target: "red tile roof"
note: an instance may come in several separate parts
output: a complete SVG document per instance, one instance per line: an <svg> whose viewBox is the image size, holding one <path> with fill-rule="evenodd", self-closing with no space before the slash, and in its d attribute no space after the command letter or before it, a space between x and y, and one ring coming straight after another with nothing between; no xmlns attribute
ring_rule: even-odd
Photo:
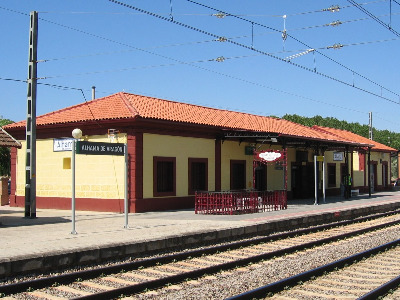
<svg viewBox="0 0 400 300"><path fill-rule="evenodd" d="M20 148L21 146L20 142L19 142L16 140L2 128L0 126L0 147L15 147Z"/></svg>
<svg viewBox="0 0 400 300"><path fill-rule="evenodd" d="M370 144L375 145L371 148L374 150L387 151L393 152L393 151L397 152L397 150L388 146L385 145L377 142L356 134L349 131L332 128L314 125L312 128L320 131L330 133L342 138L354 141L359 143L366 144Z"/></svg>
<svg viewBox="0 0 400 300"><path fill-rule="evenodd" d="M268 132L280 134L286 136L310 139L331 141L349 144L359 144L358 142L323 131L314 129L289 121L277 118L261 116L225 110L211 108L184 103L165 100L121 92L102 98L97 99L66 108L37 117L37 124L38 128L45 125L56 124L62 124L95 120L132 119L139 118L161 120L211 126L231 130L242 130L256 132ZM25 127L25 121L20 122L7 125L7 128L12 128Z"/></svg>

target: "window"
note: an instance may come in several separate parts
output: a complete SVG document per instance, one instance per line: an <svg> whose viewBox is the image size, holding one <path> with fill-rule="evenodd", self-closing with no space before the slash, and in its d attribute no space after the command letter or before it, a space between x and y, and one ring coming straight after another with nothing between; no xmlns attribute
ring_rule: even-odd
<svg viewBox="0 0 400 300"><path fill-rule="evenodd" d="M336 164L332 163L328 163L327 165L328 179L328 187L336 187Z"/></svg>
<svg viewBox="0 0 400 300"><path fill-rule="evenodd" d="M176 158L172 157L153 157L153 194L155 197L166 196L176 196Z"/></svg>
<svg viewBox="0 0 400 300"><path fill-rule="evenodd" d="M233 190L238 190L245 189L246 187L246 161L244 160L231 160L230 167L230 181L231 185L230 189Z"/></svg>
<svg viewBox="0 0 400 300"><path fill-rule="evenodd" d="M188 193L193 194L197 191L208 191L208 158L188 158Z"/></svg>

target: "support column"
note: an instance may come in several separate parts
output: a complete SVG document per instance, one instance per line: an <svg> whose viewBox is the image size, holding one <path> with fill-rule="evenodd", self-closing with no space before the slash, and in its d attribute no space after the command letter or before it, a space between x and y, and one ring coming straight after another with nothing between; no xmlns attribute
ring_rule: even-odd
<svg viewBox="0 0 400 300"><path fill-rule="evenodd" d="M220 191L221 189L221 149L222 148L221 141L220 139L216 139L215 142L215 189L216 191Z"/></svg>
<svg viewBox="0 0 400 300"><path fill-rule="evenodd" d="M350 192L351 194L350 188L348 183L349 183L350 170L349 167L349 150L348 146L346 146L345 151L345 167L344 186L344 198L346 199L350 198Z"/></svg>
<svg viewBox="0 0 400 300"><path fill-rule="evenodd" d="M143 132L139 131L128 131L127 134L128 161L128 192L129 212L140 212L140 201L143 200Z"/></svg>
<svg viewBox="0 0 400 300"><path fill-rule="evenodd" d="M16 203L16 191L17 169L17 157L18 149L14 147L13 146L10 150L11 160L11 190L10 197L9 202L10 200L10 206L17 206Z"/></svg>

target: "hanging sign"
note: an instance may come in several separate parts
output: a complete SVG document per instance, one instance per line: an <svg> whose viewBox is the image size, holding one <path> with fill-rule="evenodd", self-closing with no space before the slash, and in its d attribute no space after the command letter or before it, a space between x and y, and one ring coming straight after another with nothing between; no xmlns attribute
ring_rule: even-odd
<svg viewBox="0 0 400 300"><path fill-rule="evenodd" d="M336 161L343 161L343 152L334 152L333 155L333 160Z"/></svg>
<svg viewBox="0 0 400 300"><path fill-rule="evenodd" d="M256 157L262 161L271 162L278 161L283 159L282 155L280 152L272 151L264 151L262 152L258 152L256 155Z"/></svg>
<svg viewBox="0 0 400 300"><path fill-rule="evenodd" d="M76 153L78 154L97 155L116 155L123 156L124 154L124 145L126 144L120 143L113 143L93 142L81 141L77 141L76 144Z"/></svg>

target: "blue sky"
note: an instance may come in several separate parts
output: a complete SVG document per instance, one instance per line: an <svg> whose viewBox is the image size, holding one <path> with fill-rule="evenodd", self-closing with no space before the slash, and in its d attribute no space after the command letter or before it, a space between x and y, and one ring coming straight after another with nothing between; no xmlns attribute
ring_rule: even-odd
<svg viewBox="0 0 400 300"><path fill-rule="evenodd" d="M307 116L319 115L368 125L368 112L373 112L373 125L377 128L400 132L399 38L400 26L400 0L356 1L365 9L396 31L390 31L347 1L339 0L332 5L332 1L258 0L245 1L233 0L199 0L195 2L184 0L122 0L130 6L157 14L160 18L105 0L82 1L78 0L0 0L0 31L2 38L0 49L0 116L16 121L26 119L26 83L18 81L27 79L29 18L30 11L39 11L38 71L39 83L67 87L62 89L39 84L36 109L38 115L91 100L91 86L96 86L96 96L101 97L122 91L182 102L261 115L282 117L285 113ZM218 11L232 14L217 18ZM284 40L281 35L284 28L289 36ZM328 9L337 5L340 11L332 12ZM226 42L217 41L216 37L227 38ZM342 24L336 26L326 25L337 21ZM338 49L331 48L335 45L344 45Z"/></svg>

